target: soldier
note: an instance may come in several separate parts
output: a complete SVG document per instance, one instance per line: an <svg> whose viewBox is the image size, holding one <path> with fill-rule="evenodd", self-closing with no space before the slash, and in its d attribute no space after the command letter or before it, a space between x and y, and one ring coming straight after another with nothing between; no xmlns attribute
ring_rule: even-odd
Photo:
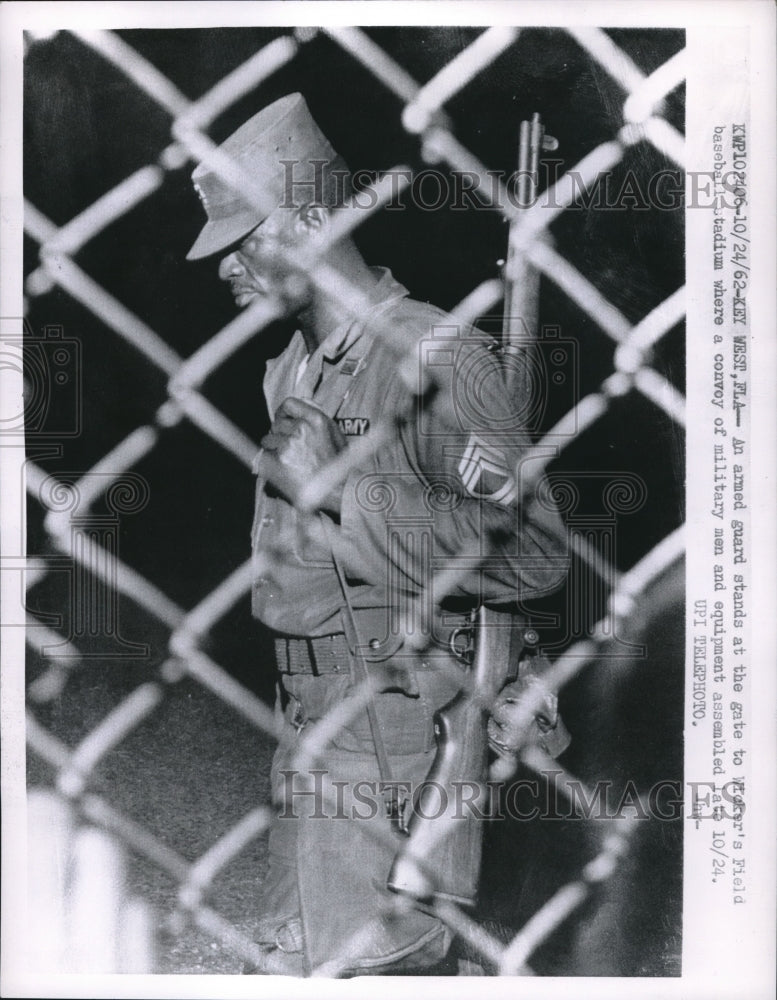
<svg viewBox="0 0 777 1000"><path fill-rule="evenodd" d="M277 301L298 327L284 351L268 364L263 387L273 426L261 442L253 535L252 612L275 636L283 733L272 765L272 787L279 812L269 838L269 865L256 935L267 957L259 972L306 975L334 960L339 974L439 971L450 945L451 933L436 917L417 908L398 911L385 883L396 850L379 790L382 782L414 789L425 779L436 753L432 714L455 697L464 668L451 639L471 622L470 610L485 601L505 603L545 593L560 585L566 571L557 516L532 497L519 505L515 471L528 439L509 404L498 360L485 344L436 307L414 301L388 271L369 267L350 237L332 238L333 227L350 193L348 169L315 124L301 95L292 93L256 114L219 148L251 183L250 196L207 160L192 176L209 218L187 258L221 255L218 276L229 285L239 308L257 301ZM333 710L345 706L367 670L377 691L323 744L305 783L296 758L302 738ZM344 451L382 427L383 442L332 486L313 514L299 509L300 489ZM461 571L440 607L429 584L435 572L455 566ZM319 254L333 281L318 282L298 266ZM405 642L408 630L429 637L419 654ZM414 413L385 433L395 415Z"/></svg>

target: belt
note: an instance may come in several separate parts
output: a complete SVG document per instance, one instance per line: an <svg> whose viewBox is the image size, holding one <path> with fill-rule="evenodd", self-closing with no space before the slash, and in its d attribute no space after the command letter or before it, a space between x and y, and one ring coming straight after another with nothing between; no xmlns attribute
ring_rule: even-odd
<svg viewBox="0 0 777 1000"><path fill-rule="evenodd" d="M276 637L275 642L276 662L281 673L294 674L311 674L315 675L345 673L349 672L350 656L345 634L339 633L321 637L299 638Z"/></svg>
<svg viewBox="0 0 777 1000"><path fill-rule="evenodd" d="M350 672L351 656L345 633L336 633L319 637L302 637L276 636L274 641L277 667L281 673L319 675L346 673ZM361 651L367 663L378 664L391 659L402 648L403 640L402 635L392 635L379 640L370 636L378 635L385 630L385 609L355 609L355 614L368 645ZM460 634L468 632L470 627L469 617L465 615L450 615L446 612L438 612L439 617L432 645L461 656ZM433 656L413 657L415 669L434 669ZM444 613L447 617L445 625L439 624Z"/></svg>

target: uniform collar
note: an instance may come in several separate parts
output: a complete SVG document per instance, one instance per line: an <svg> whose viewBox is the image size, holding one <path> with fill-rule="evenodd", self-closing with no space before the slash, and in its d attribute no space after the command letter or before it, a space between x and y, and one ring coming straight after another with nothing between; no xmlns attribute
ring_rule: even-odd
<svg viewBox="0 0 777 1000"><path fill-rule="evenodd" d="M311 371L325 359L330 362L336 362L360 339L369 321L393 304L409 294L408 290L395 280L389 269L376 267L370 269L378 280L374 293L374 304L357 320L348 320L331 331L309 360L308 366ZM293 393L294 380L300 364L307 354L306 347L301 331L297 330L287 346L279 356L267 361L263 386L266 399L271 416L285 396Z"/></svg>
<svg viewBox="0 0 777 1000"><path fill-rule="evenodd" d="M361 336L367 323L391 304L408 295L408 290L395 279L388 268L373 267L369 269L378 280L374 292L374 303L364 315L355 320L351 319L336 327L325 339L316 352L331 362L335 361L354 345Z"/></svg>

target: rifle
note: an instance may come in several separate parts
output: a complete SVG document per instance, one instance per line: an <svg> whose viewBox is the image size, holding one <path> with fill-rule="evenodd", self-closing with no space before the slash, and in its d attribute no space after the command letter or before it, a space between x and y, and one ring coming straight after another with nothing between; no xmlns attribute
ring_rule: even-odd
<svg viewBox="0 0 777 1000"><path fill-rule="evenodd" d="M387 884L390 890L420 899L441 898L466 906L474 905L478 889L484 820L489 815L488 790L485 784L488 771L488 747L487 726L491 704L508 678L508 665L512 660L509 647L514 636L512 614L487 609L481 606L478 610L476 651L471 671L472 690L462 690L450 704L435 714L435 731L438 747L434 762L410 820L408 845L396 856ZM446 791L441 800L438 790L441 786Z"/></svg>
<svg viewBox="0 0 777 1000"><path fill-rule="evenodd" d="M537 639L518 630L516 616L481 606L476 613L474 655L468 688L435 715L436 757L409 822L409 839L395 859L387 882L388 889L421 900L440 898L468 907L475 903L479 884L484 820L488 815L488 720L493 702L506 683L516 678L523 642ZM517 247L516 221L510 230L505 278L503 348L506 358L514 357L513 365L504 365L508 392L528 391L521 374L519 338L535 332L538 321L539 274ZM557 141L545 133L538 114L534 114L531 122L522 121L519 134L518 197L522 208L531 207L536 189L540 150L557 148ZM441 801L440 786L446 793Z"/></svg>

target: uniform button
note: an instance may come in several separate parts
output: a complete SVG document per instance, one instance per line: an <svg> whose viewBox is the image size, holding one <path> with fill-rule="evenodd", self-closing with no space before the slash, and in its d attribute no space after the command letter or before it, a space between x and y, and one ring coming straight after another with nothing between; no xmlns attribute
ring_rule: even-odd
<svg viewBox="0 0 777 1000"><path fill-rule="evenodd" d="M261 522L262 525L270 525L274 523L274 519L271 515L266 515L262 517Z"/></svg>
<svg viewBox="0 0 777 1000"><path fill-rule="evenodd" d="M368 644L371 649L375 650L379 648L381 644L379 638L370 639Z"/></svg>

